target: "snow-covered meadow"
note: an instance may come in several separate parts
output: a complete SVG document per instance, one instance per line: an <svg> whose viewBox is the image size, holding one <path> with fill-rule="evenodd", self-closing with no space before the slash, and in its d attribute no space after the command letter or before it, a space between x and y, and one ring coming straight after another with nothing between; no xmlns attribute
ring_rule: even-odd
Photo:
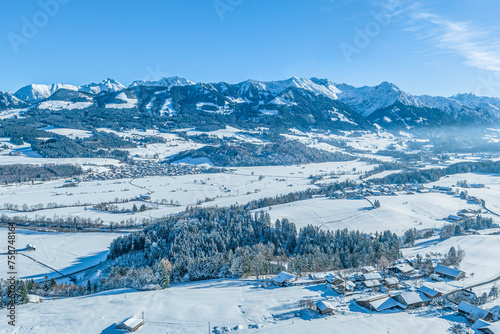
<svg viewBox="0 0 500 334"><path fill-rule="evenodd" d="M16 257L17 276L21 278L27 278L40 279L47 273L49 278L61 276L36 261L40 262L58 271L63 274L69 274L92 266L106 259L109 246L112 240L118 237L121 234L113 233L48 233L17 229L16 234L16 249L23 249L29 244L36 246L36 251L21 251ZM7 268L7 236L8 230L5 228L0 228L0 265L1 268ZM7 278L7 271L3 269L0 273L0 278ZM21 254L28 255L31 259Z"/></svg>
<svg viewBox="0 0 500 334"><path fill-rule="evenodd" d="M457 197L439 193L418 193L410 195L368 197L372 202L376 200L380 201L380 208L373 210L371 204L363 199L338 199L318 198L274 206L265 210L271 215L272 221L285 218L301 227L310 224L333 230L346 228L352 230L358 230L369 233L387 230L400 234L411 228L423 229L428 228L438 228L449 222L443 219L463 209L479 209L479 205L470 203Z"/></svg>
<svg viewBox="0 0 500 334"><path fill-rule="evenodd" d="M355 330L379 334L394 333L416 333L436 334L445 333L450 326L449 320L464 321L458 317L426 309L409 312L384 312L376 315L352 303L341 301L335 293L326 289L325 285L281 288L263 288L254 280L213 280L173 286L165 290L142 292L130 290L115 290L88 296L48 301L38 304L29 304L18 308L18 327L15 333L26 333L30 332L47 334L68 332L75 333L121 333L115 329L115 324L132 315L142 316L144 311L145 325L137 332L142 333L207 333L209 324L212 331L217 325L221 330L225 327L233 333L285 333L325 332L351 333ZM305 298L316 300L328 300L339 310L335 316L319 317L311 312L304 312L302 317L285 318L295 311L300 311L299 301ZM0 329L7 333L12 333L5 322L0 322ZM4 318L5 310L1 310L0 314Z"/></svg>

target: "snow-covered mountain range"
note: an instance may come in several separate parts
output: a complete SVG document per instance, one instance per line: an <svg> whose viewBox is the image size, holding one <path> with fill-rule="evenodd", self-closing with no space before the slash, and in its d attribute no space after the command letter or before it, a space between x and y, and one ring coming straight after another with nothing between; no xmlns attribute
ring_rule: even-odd
<svg viewBox="0 0 500 334"><path fill-rule="evenodd" d="M393 83L383 82L376 86L355 87L350 85L334 83L326 79L293 77L289 79L276 81L265 81L249 80L234 84L224 83L195 83L187 79L175 76L155 81L135 81L127 87L112 79L80 86L61 84L44 85L32 84L24 87L15 92L0 92L0 111L30 106L50 110L79 109L96 107L120 109L137 109L150 114L171 115L193 109L201 112L221 114L235 114L255 117L270 116L288 117L290 114L301 117L311 124L322 120L347 122L353 124L360 124L362 118L369 122L388 127L409 127L440 125L452 122L500 123L500 98L475 96L471 94L460 94L450 97L428 96L416 96L401 90Z"/></svg>

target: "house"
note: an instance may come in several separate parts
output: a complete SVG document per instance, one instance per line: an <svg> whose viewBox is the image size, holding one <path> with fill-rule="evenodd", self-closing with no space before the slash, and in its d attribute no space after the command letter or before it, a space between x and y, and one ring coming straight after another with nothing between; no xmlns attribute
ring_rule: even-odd
<svg viewBox="0 0 500 334"><path fill-rule="evenodd" d="M401 294L394 297L397 301L406 306L409 308L421 307L422 306L429 305L432 299L426 296L425 294L413 291L409 291Z"/></svg>
<svg viewBox="0 0 500 334"><path fill-rule="evenodd" d="M151 196L149 195L142 195L137 199L145 201L146 200L150 200L151 198Z"/></svg>
<svg viewBox="0 0 500 334"><path fill-rule="evenodd" d="M325 281L330 284L333 285L337 285L345 282L344 281L341 277L340 277L334 274L329 274L325 276Z"/></svg>
<svg viewBox="0 0 500 334"><path fill-rule="evenodd" d="M432 299L437 298L442 296L442 293L434 289L430 288L426 286L421 286L417 291L422 293L424 294L428 297Z"/></svg>
<svg viewBox="0 0 500 334"><path fill-rule="evenodd" d="M332 289L339 294L345 294L348 292L352 292L356 286L352 281L346 280L338 284L334 285L331 286Z"/></svg>
<svg viewBox="0 0 500 334"><path fill-rule="evenodd" d="M463 217L456 215L449 215L447 219L453 221L458 221L462 220Z"/></svg>
<svg viewBox="0 0 500 334"><path fill-rule="evenodd" d="M400 283L398 279L399 278L394 277L388 277L383 280L384 284L387 288L398 288Z"/></svg>
<svg viewBox="0 0 500 334"><path fill-rule="evenodd" d="M284 286L289 285L289 284L297 279L296 276L287 272L282 271L272 280L273 282L274 283L280 286Z"/></svg>
<svg viewBox="0 0 500 334"><path fill-rule="evenodd" d="M334 308L329 302L325 301L317 301L315 305L319 312L319 313L323 315L332 314L334 313Z"/></svg>
<svg viewBox="0 0 500 334"><path fill-rule="evenodd" d="M362 282L362 286L363 285L367 288L372 288L376 289L381 287L380 286L381 284L379 280L374 279L372 280L366 280Z"/></svg>
<svg viewBox="0 0 500 334"><path fill-rule="evenodd" d="M362 275L362 277L364 281L373 280L380 280L382 279L382 275L381 277L380 273L374 272L370 272L372 273L367 273Z"/></svg>
<svg viewBox="0 0 500 334"><path fill-rule="evenodd" d="M429 277L431 278L429 279L440 282L442 281L442 279L439 275L435 274L431 274Z"/></svg>
<svg viewBox="0 0 500 334"><path fill-rule="evenodd" d="M455 280L459 280L465 277L465 272L464 272L460 270L448 267L441 265L439 265L434 268L434 273L442 277Z"/></svg>
<svg viewBox="0 0 500 334"><path fill-rule="evenodd" d="M378 312L390 309L397 308L404 309L407 307L400 303L393 298L387 294L378 295L370 297L357 300L356 301L357 304L370 310Z"/></svg>
<svg viewBox="0 0 500 334"><path fill-rule="evenodd" d="M485 323L487 324L481 327L476 327L476 331L480 333L493 334L500 334L500 321L496 321L498 322L490 323Z"/></svg>
<svg viewBox="0 0 500 334"><path fill-rule="evenodd" d="M144 324L144 320L136 316L131 317L124 320L118 324L116 324L116 329L120 329L130 331L128 332L133 332L135 331Z"/></svg>
<svg viewBox="0 0 500 334"><path fill-rule="evenodd" d="M375 268L372 266L366 266L362 268L362 272L365 273L370 273L375 272Z"/></svg>
<svg viewBox="0 0 500 334"><path fill-rule="evenodd" d="M475 292L471 291L473 290L469 288L470 289L462 289L458 291L455 294L455 298L456 296L457 300L464 301L471 303L477 299L479 299L478 298Z"/></svg>
<svg viewBox="0 0 500 334"><path fill-rule="evenodd" d="M36 251L36 246L32 244L27 244L26 249L28 251Z"/></svg>
<svg viewBox="0 0 500 334"><path fill-rule="evenodd" d="M439 189L437 190L447 192L452 191L452 188L451 187L447 187L441 186L437 188Z"/></svg>
<svg viewBox="0 0 500 334"><path fill-rule="evenodd" d="M458 313L465 316L468 319L472 321L481 320L491 321L493 318L493 314L490 312L477 307L466 302L462 301L458 306L457 309Z"/></svg>
<svg viewBox="0 0 500 334"><path fill-rule="evenodd" d="M412 266L406 263L401 263L397 264L388 268L389 271L396 274L407 274L411 273L414 269Z"/></svg>

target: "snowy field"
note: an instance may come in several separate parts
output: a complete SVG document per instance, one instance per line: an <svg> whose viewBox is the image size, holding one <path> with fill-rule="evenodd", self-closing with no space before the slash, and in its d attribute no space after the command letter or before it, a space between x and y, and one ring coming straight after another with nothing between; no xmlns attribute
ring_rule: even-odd
<svg viewBox="0 0 500 334"><path fill-rule="evenodd" d="M324 285L281 288L262 288L257 286L254 281L236 280L213 280L209 281L177 285L161 291L136 292L131 290L119 290L104 292L95 295L50 301L46 301L40 304L29 304L18 308L18 328L14 330L7 328L6 321L0 322L0 329L5 333L42 333L46 334L59 333L122 333L115 329L115 324L134 314L140 316L144 312L145 324L137 333L207 333L210 321L211 330L216 326L222 327L226 326L234 333L328 333L352 333L361 331L378 334L397 333L415 333L437 334L446 333L450 325L449 320L463 321L463 319L448 314L442 315L427 308L410 312L374 314L354 304L341 302L333 291L326 289ZM335 316L317 317L310 313L292 319L278 320L279 316L284 317L291 312L300 310L298 301L307 297L316 300L330 300L339 311ZM5 318L5 309L0 311L0 317ZM249 326L259 327L250 329Z"/></svg>
<svg viewBox="0 0 500 334"><path fill-rule="evenodd" d="M358 161L286 166L244 167L231 169L230 173L203 174L176 176L158 176L135 179L127 179L80 182L78 187L62 188L64 184L63 180L32 184L0 186L0 214L11 216L25 216L32 219L39 217L59 217L78 216L83 218L102 219L105 223L118 222L130 219L156 218L183 211L187 205L224 206L238 203L243 204L249 201L307 189L315 186L310 184L309 175L326 175L324 182L334 182L356 177L350 173L371 170L374 166ZM94 210L92 205L104 202L112 202L116 199L134 200L141 195L151 194L151 201L147 205L157 205L153 202L179 203L175 206L158 204L157 208L140 213L112 213ZM45 207L51 203L72 207L46 209L30 212L18 212L2 209L5 203L21 205L25 204L30 205L41 204ZM134 203L117 203L118 208L130 209ZM330 177L331 172L341 174L335 178ZM135 201L138 207L144 202Z"/></svg>
<svg viewBox="0 0 500 334"><path fill-rule="evenodd" d="M113 233L46 233L17 229L16 232L16 249L24 249L28 243L36 246L36 251L21 252L42 263L59 271L64 274L69 274L92 266L106 259L108 248L112 240L119 236L119 234ZM20 254L16 255L16 264L18 277L23 278L41 279L46 272L51 277L56 277L61 276L46 267ZM7 236L8 229L0 228L0 268L7 268ZM0 270L0 278L7 278L6 270Z"/></svg>
<svg viewBox="0 0 500 334"><path fill-rule="evenodd" d="M371 209L371 204L366 200L336 199L320 198L273 206L271 210L266 209L273 220L286 218L300 227L310 224L333 230L346 228L370 233L389 229L399 235L410 228L422 229L427 228L438 228L448 222L442 219L455 214L462 209L479 209L479 205L469 203L457 197L439 193L418 193L413 195L386 196L368 197L372 202L378 199L381 205L378 209Z"/></svg>
<svg viewBox="0 0 500 334"><path fill-rule="evenodd" d="M49 132L65 136L71 139L75 139L79 138L81 139L88 138L94 135L91 131L89 131L76 129L64 128L56 128L52 126L49 126L41 129L39 129Z"/></svg>
<svg viewBox="0 0 500 334"><path fill-rule="evenodd" d="M431 252L444 254L448 252L451 246L462 248L466 252L465 257L460 266L460 269L466 272L466 278L459 281L449 281L437 282L429 280L425 282L425 285L435 288L439 291L444 292L452 291L458 288L466 287L490 280L500 276L500 262L498 256L500 252L500 235L469 235L465 236L453 237L440 242L439 238L435 237L430 239L417 240L415 247L402 250L405 257L415 256L419 254L423 256Z"/></svg>
<svg viewBox="0 0 500 334"><path fill-rule="evenodd" d="M457 174L442 178L438 181L430 184L430 186L434 185L454 187L458 181L467 180L469 184L483 184L486 186L482 188L467 188L455 187L461 191L467 191L468 194L479 198L485 200L487 208L492 210L495 212L500 214L500 174L490 174L468 173L463 174Z"/></svg>

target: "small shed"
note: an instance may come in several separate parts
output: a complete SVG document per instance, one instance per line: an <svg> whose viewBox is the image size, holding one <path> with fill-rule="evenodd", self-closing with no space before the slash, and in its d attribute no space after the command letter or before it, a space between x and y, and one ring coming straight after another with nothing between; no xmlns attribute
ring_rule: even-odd
<svg viewBox="0 0 500 334"><path fill-rule="evenodd" d="M327 301L319 301L315 304L320 314L325 315L330 314L334 314L334 307Z"/></svg>
<svg viewBox="0 0 500 334"><path fill-rule="evenodd" d="M32 244L27 244L26 249L28 251L36 251L36 246Z"/></svg>
<svg viewBox="0 0 500 334"><path fill-rule="evenodd" d="M465 272L464 272L460 270L448 267L441 265L439 265L434 268L434 273L435 273L442 277L449 278L447 279L459 280L465 277Z"/></svg>
<svg viewBox="0 0 500 334"><path fill-rule="evenodd" d="M118 324L116 324L116 328L119 329L126 330L130 332L134 332L144 324L144 320L134 315L134 316L128 318L124 320Z"/></svg>

